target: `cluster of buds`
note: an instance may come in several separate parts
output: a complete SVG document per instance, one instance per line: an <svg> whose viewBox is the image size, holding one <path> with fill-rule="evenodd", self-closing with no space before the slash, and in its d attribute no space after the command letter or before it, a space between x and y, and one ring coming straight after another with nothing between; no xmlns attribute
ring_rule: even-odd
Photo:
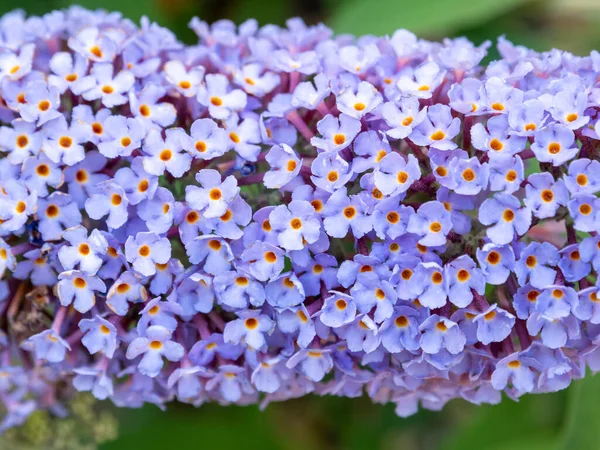
<svg viewBox="0 0 600 450"><path fill-rule="evenodd" d="M422 406L433 410L458 397L477 404L500 402L502 391L511 397L563 389L590 369L600 370L600 234L600 85L600 53L580 58L559 50L540 53L498 39L501 59L482 66L489 42L476 46L464 38L429 43L402 29L387 37L334 36L329 28L292 19L283 27L221 21L211 25L194 18L190 24L200 41L185 47L167 30L142 18L140 27L118 14L75 7L36 18L13 12L0 18L0 276L0 403L5 411L0 430L23 422L34 409L56 409L76 389L125 407L168 402L262 404L307 395L370 396L375 403L394 402L399 416L410 415Z"/></svg>

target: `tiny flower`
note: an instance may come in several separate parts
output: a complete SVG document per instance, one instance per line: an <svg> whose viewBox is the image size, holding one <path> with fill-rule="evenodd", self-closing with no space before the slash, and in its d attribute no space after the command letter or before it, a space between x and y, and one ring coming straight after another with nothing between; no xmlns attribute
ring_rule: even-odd
<svg viewBox="0 0 600 450"><path fill-rule="evenodd" d="M205 77L205 85L199 87L197 97L198 101L203 105L208 107L209 113L214 119L222 120L227 119L235 112L242 110L246 105L247 101L247 97L246 93L238 89L231 90L229 86L229 82L225 76L220 74L210 74Z"/></svg>
<svg viewBox="0 0 600 450"><path fill-rule="evenodd" d="M150 174L158 176L163 175L165 170L169 172L174 177L180 177L191 168L191 156L183 151L181 140L182 133L181 129L171 129L166 130L166 139L161 138L161 133L155 130L150 130L144 141L143 151L148 155L143 157L143 162L144 170Z"/></svg>
<svg viewBox="0 0 600 450"><path fill-rule="evenodd" d="M587 237L581 242L579 250L580 254L581 260L588 263L591 263L594 270L598 271L600 267L600 234L595 236Z"/></svg>
<svg viewBox="0 0 600 450"><path fill-rule="evenodd" d="M574 142L575 137L573 131L563 125L557 124L552 124L547 127L535 133L535 142L530 146L537 159L541 162L550 162L555 166L559 166L572 159L580 151Z"/></svg>
<svg viewBox="0 0 600 450"><path fill-rule="evenodd" d="M325 376L333 367L333 362L330 350L322 349L301 349L288 360L285 367L292 369L299 365L299 371L307 378L315 382L321 381Z"/></svg>
<svg viewBox="0 0 600 450"><path fill-rule="evenodd" d="M269 221L274 230L278 233L278 241L280 246L287 250L300 250L307 244L315 243L319 237L320 223L317 217L313 206L308 202L300 200L293 200L288 206L282 205L277 206L269 215Z"/></svg>
<svg viewBox="0 0 600 450"><path fill-rule="evenodd" d="M387 319L381 326L378 333L381 337L381 342L384 348L391 353L399 353L404 350L415 351L420 348L419 339L420 334L419 331L420 320L418 311L411 307L405 306L398 306L395 311L394 315Z"/></svg>
<svg viewBox="0 0 600 450"><path fill-rule="evenodd" d="M487 310L476 316L473 320L476 325L477 323L477 340L485 345L489 344L492 342L500 342L509 336L510 333L515 322L515 317L511 314L495 305L491 305Z"/></svg>
<svg viewBox="0 0 600 450"><path fill-rule="evenodd" d="M305 293L302 285L294 273L286 272L272 279L265 287L265 291L267 302L274 307L285 308L299 305L305 299Z"/></svg>
<svg viewBox="0 0 600 450"><path fill-rule="evenodd" d="M421 109L418 100L412 97L408 97L402 99L398 106L391 102L384 103L381 109L381 115L390 129L386 131L386 135L393 139L403 139L410 135L415 127L419 125L427 116L427 107Z"/></svg>
<svg viewBox="0 0 600 450"><path fill-rule="evenodd" d="M266 160L270 166L270 170L264 174L264 184L267 188L274 189L278 189L283 187L294 179L300 172L302 165L302 161L291 147L285 144L281 144L281 146L277 145L273 146L266 155Z"/></svg>
<svg viewBox="0 0 600 450"><path fill-rule="evenodd" d="M445 277L443 268L438 264L434 262L423 262L416 267L414 274L408 273L404 277L409 278L408 283L410 291L416 294L420 304L429 308L438 308L446 305L448 294L448 282Z"/></svg>
<svg viewBox="0 0 600 450"><path fill-rule="evenodd" d="M435 354L444 349L453 354L457 354L463 350L466 340L464 335L456 323L446 318L434 314L427 318L419 327L419 331L422 333L419 342L422 349L425 353L431 354Z"/></svg>
<svg viewBox="0 0 600 450"><path fill-rule="evenodd" d="M133 269L145 276L149 276L156 273L156 264L166 264L169 260L171 256L171 245L168 239L159 237L158 235L152 232L139 232L134 236L129 236L125 244L125 254L128 262L132 263Z"/></svg>
<svg viewBox="0 0 600 450"><path fill-rule="evenodd" d="M461 308L467 307L473 301L473 294L471 290L476 291L479 295L484 295L486 282L485 278L482 272L468 255L461 255L445 266L445 275L448 288L448 295L450 302Z"/></svg>
<svg viewBox="0 0 600 450"><path fill-rule="evenodd" d="M421 171L417 159L411 154L408 155L408 159L406 161L399 153L391 152L380 160L374 171L374 176L375 186L385 195L395 196L406 192L413 183L421 178Z"/></svg>
<svg viewBox="0 0 600 450"><path fill-rule="evenodd" d="M539 243L533 242L523 249L517 262L515 267L515 271L518 281L521 286L528 282L536 288L543 289L553 284L556 276L556 270L551 267L558 265L559 257L558 249L548 242Z"/></svg>
<svg viewBox="0 0 600 450"><path fill-rule="evenodd" d="M59 92L56 87L48 86L44 80L38 80L28 83L26 92L24 96L24 104L20 105L19 112L23 120L30 123L36 123L38 127L58 118L62 118L61 113L57 110L60 105L59 96Z"/></svg>
<svg viewBox="0 0 600 450"><path fill-rule="evenodd" d="M158 177L151 175L143 169L143 158L137 157L133 159L130 167L123 167L117 170L114 176L114 180L122 187L126 194L126 197L130 205L136 205L146 199L152 199L156 192L158 187Z"/></svg>
<svg viewBox="0 0 600 450"><path fill-rule="evenodd" d="M410 68L402 72L397 82L397 86L403 96L407 96L427 99L431 98L433 93L442 82L447 71L442 69L434 62L425 62L414 69Z"/></svg>
<svg viewBox="0 0 600 450"><path fill-rule="evenodd" d="M528 208L522 207L520 201L515 197L511 195L502 193L498 193L484 201L479 210L479 221L484 225L489 226L486 230L486 234L491 241L497 245L504 245L510 243L514 239L515 235L523 235L529 230L531 223L531 212Z"/></svg>
<svg viewBox="0 0 600 450"><path fill-rule="evenodd" d="M586 158L580 158L570 163L569 166L568 173L563 176L564 183L572 195L583 194L593 194L600 191L600 161L594 160L590 160Z"/></svg>
<svg viewBox="0 0 600 450"><path fill-rule="evenodd" d="M474 195L487 188L489 176L489 168L487 164L480 164L478 158L474 157L467 160L457 158L451 161L449 168L450 172L454 175L455 184L453 189L456 193L464 195Z"/></svg>
<svg viewBox="0 0 600 450"><path fill-rule="evenodd" d="M143 335L150 326L161 326L173 333L177 327L177 319L173 316L182 314L182 309L180 305L174 302L166 301L161 301L161 297L157 297L146 304L144 308L140 313L140 318L137 325L137 332Z"/></svg>
<svg viewBox="0 0 600 450"><path fill-rule="evenodd" d="M577 244L573 244L567 246L560 250L561 258L558 265L566 280L570 282L578 281L586 277L591 272L591 265L587 262L582 260L579 247Z"/></svg>
<svg viewBox="0 0 600 450"><path fill-rule="evenodd" d="M261 97L273 91L280 83L280 76L272 72L264 72L264 69L262 65L258 63L245 64L239 71L234 74L234 81L243 88L247 93L256 97Z"/></svg>
<svg viewBox="0 0 600 450"><path fill-rule="evenodd" d="M409 137L415 144L423 146L429 146L441 150L451 150L457 148L457 144L451 140L457 136L460 130L460 118L453 118L449 107L441 104L436 104L428 108L427 117L418 125L415 128Z"/></svg>
<svg viewBox="0 0 600 450"><path fill-rule="evenodd" d="M60 168L46 157L42 152L36 157L31 157L26 159L22 166L22 172L21 179L30 191L36 191L39 197L47 197L49 193L48 186L55 188L60 187L63 183L63 174Z"/></svg>
<svg viewBox="0 0 600 450"><path fill-rule="evenodd" d="M224 181L221 181L221 176L218 171L210 169L206 169L199 171L196 175L196 180L203 187L191 186L186 186L186 200L193 209L202 213L204 217L209 218L221 217L227 210L227 204L235 198L239 192L236 179L232 176L227 177Z"/></svg>
<svg viewBox="0 0 600 450"><path fill-rule="evenodd" d="M98 173L105 167L107 161L105 157L94 151L86 153L86 158L81 162L69 167L64 170L65 180L67 184L69 193L80 209L84 208L85 201L95 191L97 184L109 180L108 176L102 173Z"/></svg>
<svg viewBox="0 0 600 450"><path fill-rule="evenodd" d="M566 206L569 199L569 193L562 180L555 181L550 173L545 172L541 173L531 174L528 178L528 183L526 186L526 197L524 201L526 206L532 211L535 216L541 219L555 216L558 206Z"/></svg>
<svg viewBox="0 0 600 450"><path fill-rule="evenodd" d="M128 71L121 71L117 74L113 76L114 66L110 63L96 63L92 66L91 75L95 81L95 86L83 93L83 98L89 101L101 99L102 104L108 108L121 105L127 102L127 98L125 94L130 90L134 83L135 79L132 73Z"/></svg>
<svg viewBox="0 0 600 450"><path fill-rule="evenodd" d="M356 119L360 119L367 114L370 113L382 103L382 96L374 86L366 81L362 81L357 87L356 91L349 88L347 88L337 95L336 100L337 106L340 112Z"/></svg>
<svg viewBox="0 0 600 450"><path fill-rule="evenodd" d="M18 181L13 179L10 179L3 183L0 196L0 219L2 219L0 226L0 231L11 232L19 230L26 222L29 216L33 214L36 208L37 196L36 192L29 193L26 187Z"/></svg>
<svg viewBox="0 0 600 450"><path fill-rule="evenodd" d="M89 236L87 231L82 225L66 230L61 237L71 244L70 246L66 245L61 247L58 253L59 259L62 265L67 271L78 267L81 272L94 276L102 265L102 260L99 255L103 254L107 251L108 243L100 231L96 229L91 232Z"/></svg>
<svg viewBox="0 0 600 450"><path fill-rule="evenodd" d="M136 149L140 148L142 140L146 134L141 122L134 118L127 118L118 115L108 117L103 124L106 131L106 135L103 141L98 144L98 149L101 154L109 158L124 157L129 156Z"/></svg>
<svg viewBox="0 0 600 450"><path fill-rule="evenodd" d="M194 97L196 94L204 76L205 69L201 66L194 67L189 70L187 70L183 63L177 60L172 60L165 63L163 67L166 79L170 84L174 86L177 91L185 97Z"/></svg>
<svg viewBox="0 0 600 450"><path fill-rule="evenodd" d="M171 103L165 102L159 103L159 99L165 95L166 91L164 88L153 83L147 83L140 93L132 91L129 94L129 102L130 108L134 116L142 121L147 131L157 127L167 127L173 124L176 118L176 112L175 108Z"/></svg>
<svg viewBox="0 0 600 450"><path fill-rule="evenodd" d="M241 311L237 314L239 318L231 321L226 324L223 334L224 342L236 344L243 342L249 347L258 351L264 350L266 347L265 333L270 334L274 327L274 323L268 316L252 311Z"/></svg>
<svg viewBox="0 0 600 450"><path fill-rule="evenodd" d="M361 128L360 121L345 114L340 114L339 118L329 114L317 123L317 129L323 138L313 137L311 140L311 144L316 147L325 151L338 151L347 147L359 133Z"/></svg>
<svg viewBox="0 0 600 450"><path fill-rule="evenodd" d="M324 304L321 310L319 317L322 323L327 326L334 328L338 328L353 321L355 317L357 308L355 303L352 297L336 291L331 291L332 295L324 299Z"/></svg>
<svg viewBox="0 0 600 450"><path fill-rule="evenodd" d="M508 245L497 245L493 243L486 243L483 247L477 249L477 258L486 282L493 285L501 285L507 280L510 274L514 270L515 260L515 256L512 247Z"/></svg>
<svg viewBox="0 0 600 450"><path fill-rule="evenodd" d="M415 215L411 216L408 224L407 231L421 236L419 243L426 246L436 246L445 244L447 234L451 231L452 223L450 214L445 208L443 204L437 201L431 201L421 205Z"/></svg>
<svg viewBox="0 0 600 450"><path fill-rule="evenodd" d="M265 300L265 294L263 285L256 280L251 278L246 272L240 270L238 271L230 271L218 274L213 280L215 293L219 302L232 308L247 308L249 304L256 307L262 306Z"/></svg>
<svg viewBox="0 0 600 450"><path fill-rule="evenodd" d="M137 208L138 215L146 224L149 231L159 234L166 233L172 227L174 211L174 198L172 193L167 189L159 187L152 199L145 200L140 203Z"/></svg>
<svg viewBox="0 0 600 450"><path fill-rule="evenodd" d="M180 137L181 145L190 155L204 160L208 160L222 156L227 151L229 146L228 142L228 138L226 130L218 126L212 119L205 118L195 120L190 129L190 135L183 135Z"/></svg>
<svg viewBox="0 0 600 450"><path fill-rule="evenodd" d="M174 362L178 361L184 356L184 348L178 343L171 339L171 332L162 326L156 325L148 328L143 335L134 339L129 345L126 355L127 359L133 359L143 354L143 356L138 365L138 370L144 375L154 378L159 374L163 366L163 357Z"/></svg>
<svg viewBox="0 0 600 450"><path fill-rule="evenodd" d="M53 74L48 76L48 85L57 87L61 94L69 90L76 95L80 95L94 86L95 82L93 76L87 75L88 63L84 57L77 53L73 55L67 52L58 52L53 55L49 63L49 67Z"/></svg>
<svg viewBox="0 0 600 450"><path fill-rule="evenodd" d="M332 193L347 183L353 175L349 165L338 153L333 152L323 152L317 155L311 166L312 174L311 179L316 187L328 192Z"/></svg>
<svg viewBox="0 0 600 450"><path fill-rule="evenodd" d="M573 227L577 230L587 232L596 232L600 230L600 223L597 218L600 210L600 199L594 195L584 194L580 194L573 197L571 201L568 204L569 211L574 223Z"/></svg>
<svg viewBox="0 0 600 450"><path fill-rule="evenodd" d="M358 239L367 233L373 228L371 217L366 214L366 208L363 201L357 196L351 196L350 198L346 196L346 186L339 189L330 197L325 206L323 214L325 216L324 223L325 232L332 237L341 238L345 237L349 229L351 229L354 237Z"/></svg>
<svg viewBox="0 0 600 450"><path fill-rule="evenodd" d="M485 127L480 123L476 123L471 129L471 133L472 143L475 148L486 152L491 159L501 156L517 154L525 148L526 138L521 136L509 135L509 125L506 115L499 115L489 119Z"/></svg>
<svg viewBox="0 0 600 450"><path fill-rule="evenodd" d="M580 300L573 306L573 313L579 320L590 321L590 323L595 324L600 323L600 287L590 287L585 289L580 290L578 294Z"/></svg>
<svg viewBox="0 0 600 450"><path fill-rule="evenodd" d="M65 118L61 116L51 122L47 123L44 127L47 136L43 146L43 150L46 155L53 162L58 164L62 161L66 165L71 166L82 161L85 157L84 144L91 139L91 125L77 121L72 121L69 127Z"/></svg>
<svg viewBox="0 0 600 450"><path fill-rule="evenodd" d="M312 81L307 81L299 83L294 90L291 102L292 106L298 108L300 107L312 110L316 108L318 104L326 98L330 93L330 81L328 76L323 73L318 73Z"/></svg>
<svg viewBox="0 0 600 450"><path fill-rule="evenodd" d="M73 373L77 374L73 379L73 385L78 392L91 392L94 397L99 400L104 400L113 395L113 384L111 379L104 370L82 367L73 369Z"/></svg>
<svg viewBox="0 0 600 450"><path fill-rule="evenodd" d="M525 176L524 164L521 158L517 155L512 157L507 155L505 156L499 156L491 159L489 163L489 169L490 173L489 180L489 186L492 191L499 191L508 194L512 194L520 189L523 180Z"/></svg>
<svg viewBox="0 0 600 450"><path fill-rule="evenodd" d="M85 333L81 340L81 341L90 353L91 355L101 351L107 358L112 358L117 347L117 330L113 324L99 316L97 316L92 319L82 319L79 323L79 327L82 332Z"/></svg>
<svg viewBox="0 0 600 450"><path fill-rule="evenodd" d="M513 134L524 137L529 136L534 136L536 131L542 130L546 121L547 116L543 102L537 99L530 99L511 108L508 114L508 124L509 124Z"/></svg>
<svg viewBox="0 0 600 450"><path fill-rule="evenodd" d="M11 126L4 126L0 127L0 138L6 151L10 151L7 157L12 164L21 164L29 155L37 155L41 147L42 141L42 133L38 132L35 124L27 122L22 119L16 119L11 122Z"/></svg>
<svg viewBox="0 0 600 450"><path fill-rule="evenodd" d="M110 228L115 229L119 228L127 221L128 215L127 209L128 205L128 201L125 192L122 187L112 180L109 180L96 185L96 193L92 194L85 202L85 207L86 211L91 218L97 220L101 219L107 215L106 223Z"/></svg>
<svg viewBox="0 0 600 450"><path fill-rule="evenodd" d="M67 342L61 338L59 334L53 330L49 329L41 332L30 337L22 344L24 349L34 352L36 360L45 360L51 363L57 363L63 361L66 355L67 350L71 351L71 348Z"/></svg>
<svg viewBox="0 0 600 450"><path fill-rule="evenodd" d="M284 263L284 252L279 247L266 243L258 241L253 243L242 253L241 258L246 264L247 269L253 277L260 281L266 281L274 278L283 271Z"/></svg>
<svg viewBox="0 0 600 450"><path fill-rule="evenodd" d="M101 33L97 27L89 26L78 31L76 35L72 36L68 39L68 45L72 50L93 61L112 61L115 56L117 49L116 43L108 36Z"/></svg>
<svg viewBox="0 0 600 450"><path fill-rule="evenodd" d="M61 273L58 277L57 292L59 300L62 306L68 306L72 303L75 310L83 314L89 311L95 304L95 290L103 294L106 290L106 286L100 279L95 276L90 276L84 272L76 271L68 271Z"/></svg>
<svg viewBox="0 0 600 450"><path fill-rule="evenodd" d="M234 258L230 246L226 241L219 237L214 235L203 235L193 239L186 244L186 253L193 264L199 264L203 262L205 272L213 275L217 275L230 269L231 263Z"/></svg>
<svg viewBox="0 0 600 450"><path fill-rule="evenodd" d="M516 389L521 392L530 392L534 390L536 376L532 368L536 368L537 364L535 360L526 357L522 357L517 353L513 353L500 360L496 365L495 369L491 377L491 382L494 388L498 390L505 389L509 383Z"/></svg>

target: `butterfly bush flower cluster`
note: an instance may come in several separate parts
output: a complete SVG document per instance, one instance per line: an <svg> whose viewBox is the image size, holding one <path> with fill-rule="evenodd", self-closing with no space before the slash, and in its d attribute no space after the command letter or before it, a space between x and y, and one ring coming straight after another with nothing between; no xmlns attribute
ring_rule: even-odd
<svg viewBox="0 0 600 450"><path fill-rule="evenodd" d="M139 26L119 15L75 7L36 18L13 12L0 18L0 275L0 401L3 411L1 430L23 422L36 408L57 411L75 389L126 407L182 401L198 406L206 402L264 405L306 395L369 396L376 403L392 402L403 417L422 407L437 410L454 397L478 404L563 389L589 369L600 370L600 161L600 53L579 57L555 49L541 54L499 38L497 45L501 59L482 65L490 42L477 46L463 38L430 43L403 29L385 37L334 36L327 27L290 19L284 27L220 21L210 25L196 18L189 24L198 37L197 45L183 46L171 32L143 18Z"/></svg>

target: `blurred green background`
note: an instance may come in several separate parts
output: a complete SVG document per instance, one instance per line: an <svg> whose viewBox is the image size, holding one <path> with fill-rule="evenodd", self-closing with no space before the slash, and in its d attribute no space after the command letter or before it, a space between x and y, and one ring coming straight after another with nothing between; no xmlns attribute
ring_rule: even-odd
<svg viewBox="0 0 600 450"><path fill-rule="evenodd" d="M72 418L61 422L48 422L47 418L36 416L22 429L11 434L11 444L0 439L0 448L18 450L15 441L27 449L29 441L38 443L38 448L94 448L95 444L79 445L76 435L86 428L85 420L95 423L95 440L111 437L118 422L118 438L99 446L102 450L185 448L236 449L247 448L303 450L316 449L489 450L531 450L544 449L600 450L600 427L595 423L600 415L600 377L588 376L561 393L525 396L518 404L506 398L500 405L477 407L458 400L450 403L440 412L423 411L407 419L397 418L391 406L373 405L366 399L321 398L311 397L271 405L262 413L255 407L221 407L209 404L197 409L181 405L172 405L166 414L151 406L138 410L118 410L108 405L100 406L104 413L96 415L88 401L77 404ZM464 35L478 43L504 34L514 42L540 50L559 48L581 54L600 48L600 0L227 0L82 0L76 3L91 8L118 10L136 22L143 14L171 29L186 43L195 42L195 36L187 27L188 20L195 15L210 22L227 17L238 23L253 16L262 24L270 23L283 24L288 17L301 16L309 23L324 22L339 33L368 34L390 34L397 28L403 27L431 40ZM5 12L18 7L36 15L74 3L67 0L0 0L0 11Z"/></svg>

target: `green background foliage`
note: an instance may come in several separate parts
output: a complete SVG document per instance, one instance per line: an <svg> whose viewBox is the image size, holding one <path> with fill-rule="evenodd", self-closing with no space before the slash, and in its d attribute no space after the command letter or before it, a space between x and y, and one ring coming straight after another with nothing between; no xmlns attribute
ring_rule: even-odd
<svg viewBox="0 0 600 450"><path fill-rule="evenodd" d="M596 423L600 407L600 377L589 376L564 391L552 394L524 396L518 403L508 399L496 406L474 406L459 400L451 402L440 412L423 411L405 420L394 415L393 405L372 405L368 399L318 398L313 396L270 406L262 413L256 406L223 408L217 405L205 405L198 409L183 405L171 405L166 413L151 405L138 410L119 410L109 405L101 405L119 424L118 438L100 445L103 450L184 448L235 449L247 448L303 450L338 449L469 450L600 450L600 428ZM477 43L505 34L512 41L540 50L560 48L582 54L600 46L600 0L235 0L79 0L82 6L118 10L136 22L143 13L171 29L186 43L195 43L195 37L186 25L194 14L209 22L228 17L237 22L253 17L262 23L284 24L286 17L301 16L309 23L324 22L338 33L390 35L397 28L404 27L430 39L465 35ZM50 430L47 417L35 417L24 428L0 440L0 448L75 448L76 437L67 440L61 435L61 444L38 437L40 430ZM38 14L70 5L70 0L0 0L0 11L5 12L19 6L30 13ZM71 433L85 434L80 425L71 427ZM104 433L96 442L112 438L112 431ZM492 49L490 58L498 55Z"/></svg>

